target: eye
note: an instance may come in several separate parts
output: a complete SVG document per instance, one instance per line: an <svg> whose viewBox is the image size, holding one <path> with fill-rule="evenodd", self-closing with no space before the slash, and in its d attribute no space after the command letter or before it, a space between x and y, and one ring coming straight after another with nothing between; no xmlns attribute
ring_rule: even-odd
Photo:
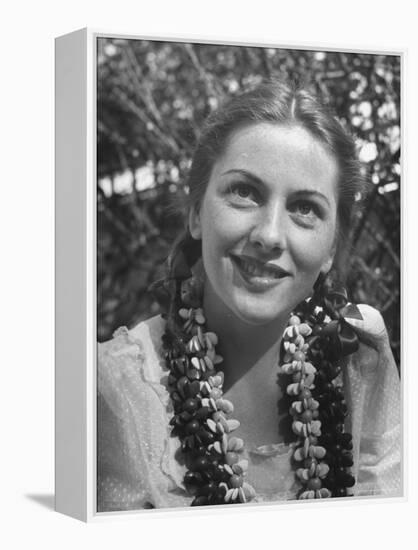
<svg viewBox="0 0 418 550"><path fill-rule="evenodd" d="M318 219L322 218L321 210L319 206L314 202L309 200L304 199L300 199L292 203L289 208L290 212L295 216L297 221L304 225L309 226L313 226Z"/></svg>
<svg viewBox="0 0 418 550"><path fill-rule="evenodd" d="M302 215L306 216L310 215L315 214L314 205L308 201L299 201L296 205L296 211Z"/></svg>
<svg viewBox="0 0 418 550"><path fill-rule="evenodd" d="M261 200L258 192L253 185L246 183L239 182L230 185L229 192L233 200L243 204L252 203L257 203Z"/></svg>

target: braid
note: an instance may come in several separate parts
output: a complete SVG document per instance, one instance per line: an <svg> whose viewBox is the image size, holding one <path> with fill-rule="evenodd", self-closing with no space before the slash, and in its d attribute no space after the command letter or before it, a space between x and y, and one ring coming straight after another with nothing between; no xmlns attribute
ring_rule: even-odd
<svg viewBox="0 0 418 550"><path fill-rule="evenodd" d="M333 269L325 275L321 274L318 279L315 285L313 298L315 305L319 305L332 320L337 320L343 317L339 311L348 303L348 295L346 289L340 279L336 270Z"/></svg>
<svg viewBox="0 0 418 550"><path fill-rule="evenodd" d="M162 315L166 320L165 338L167 345L182 350L182 323L178 316L178 312L182 304L188 303L189 307L195 307L201 300L202 287L200 278L192 276L192 270L201 256L201 240L194 240L187 228L176 240L168 257L164 277L151 285L149 289L159 303Z"/></svg>
<svg viewBox="0 0 418 550"><path fill-rule="evenodd" d="M177 279L188 279L191 275L191 270L193 266L201 256L201 241L197 240L192 237L188 228L176 239L168 259L168 276Z"/></svg>

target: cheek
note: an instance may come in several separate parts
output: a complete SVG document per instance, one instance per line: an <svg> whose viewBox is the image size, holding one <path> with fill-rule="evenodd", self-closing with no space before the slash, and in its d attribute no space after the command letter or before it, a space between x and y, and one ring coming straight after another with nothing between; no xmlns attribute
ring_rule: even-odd
<svg viewBox="0 0 418 550"><path fill-rule="evenodd" d="M208 200L201 212L201 225L203 246L207 251L215 249L219 251L223 249L226 251L238 241L245 232L245 218L241 212L232 212L229 208L224 206L221 202Z"/></svg>
<svg viewBox="0 0 418 550"><path fill-rule="evenodd" d="M332 255L334 239L334 232L331 226L327 230L319 231L301 231L296 233L293 237L291 243L294 259L297 266L301 271L314 277L318 275L323 265Z"/></svg>

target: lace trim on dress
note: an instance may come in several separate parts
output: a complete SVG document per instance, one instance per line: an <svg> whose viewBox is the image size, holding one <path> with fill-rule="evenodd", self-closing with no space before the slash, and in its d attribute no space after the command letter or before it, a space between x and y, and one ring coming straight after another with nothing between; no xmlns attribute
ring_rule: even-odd
<svg viewBox="0 0 418 550"><path fill-rule="evenodd" d="M164 449L160 461L161 472L170 479L171 485L169 490L173 491L178 490L185 491L184 481L184 475L187 468L176 459L179 457L180 443L177 438L172 438L169 423L174 413L173 407L168 393L167 384L168 373L164 363L164 355L161 342L161 336L164 329L164 324L160 318L152 318L149 323L142 323L135 328L132 332L132 338L136 341L140 342L144 350L147 363L142 365L141 372L144 381L157 395L166 413L166 420L164 428Z"/></svg>

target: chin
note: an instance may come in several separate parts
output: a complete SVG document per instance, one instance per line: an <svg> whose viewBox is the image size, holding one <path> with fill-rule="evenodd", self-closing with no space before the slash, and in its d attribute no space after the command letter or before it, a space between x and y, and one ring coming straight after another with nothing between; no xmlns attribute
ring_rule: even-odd
<svg viewBox="0 0 418 550"><path fill-rule="evenodd" d="M290 289L286 289L286 292L274 293L262 296L249 294L240 292L232 295L232 303L228 304L230 309L241 321L253 326L259 326L268 325L276 322L283 322L283 320L290 316L291 313L309 294L308 290L304 293L298 293L299 297L292 301L288 300L290 295L295 296Z"/></svg>
<svg viewBox="0 0 418 550"><path fill-rule="evenodd" d="M243 322L249 325L256 326L260 326L269 325L282 319L286 316L290 315L292 308L288 309L287 308L279 310L271 308L271 302L268 304L263 303L255 304L240 304L240 306L233 309L236 316Z"/></svg>
<svg viewBox="0 0 418 550"><path fill-rule="evenodd" d="M270 316L262 315L264 316L250 315L240 316L240 320L250 326L255 327L259 327L272 325L274 323L279 321L278 317Z"/></svg>

